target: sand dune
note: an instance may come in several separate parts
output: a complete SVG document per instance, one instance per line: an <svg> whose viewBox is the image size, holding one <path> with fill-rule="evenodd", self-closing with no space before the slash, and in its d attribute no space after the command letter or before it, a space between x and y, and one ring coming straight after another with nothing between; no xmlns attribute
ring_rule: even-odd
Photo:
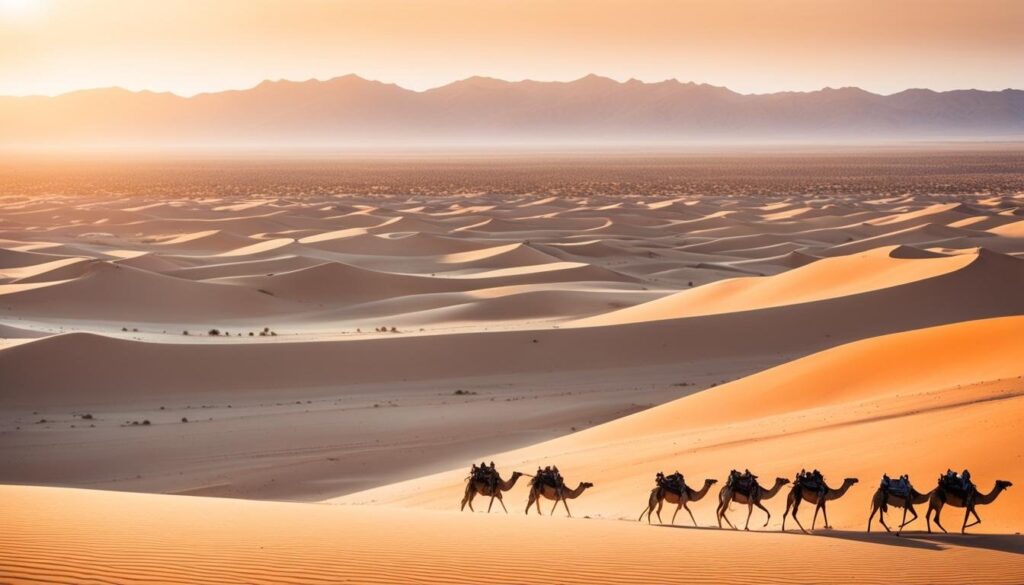
<svg viewBox="0 0 1024 585"><path fill-rule="evenodd" d="M350 188L346 182L307 191L304 185L273 192L249 184L246 172L199 187L200 172L146 194L0 196L0 482L259 499L325 501L329 504L292 504L28 487L0 487L0 581L323 582L477 581L481 567L514 582L889 582L1019 582L1023 507L1019 433L1024 355L1024 200L1005 179L975 178L955 195L943 181L798 184L785 173L757 187L729 182L635 187L663 170L647 166L627 182L542 187L501 172L470 186L452 169L445 190L392 189L386 174ZM784 497L766 503L773 516L763 534L650 527L635 523L656 471L680 469L694 483L748 466L767 480L817 466L834 485L851 476L861 481L828 508L832 529L812 538L778 532ZM978 538L864 535L868 500L881 474L909 473L920 490L949 466L969 467L984 491L1000 478L1018 483L982 511ZM492 457L504 471L557 463L570 482L591 481L596 486L570 504L577 519L522 517L526 490L519 485L507 495L511 516L457 513L467 462ZM715 526L713 496L691 506L701 527ZM963 516L949 509L942 519L952 529ZM742 523L747 511L737 504L729 517Z"/></svg>
<svg viewBox="0 0 1024 585"><path fill-rule="evenodd" d="M37 579L45 575L63 582L94 578L114 583L146 579L169 583L244 582L248 583L325 582L391 583L469 581L494 578L522 583L623 583L628 582L765 583L783 576L789 583L840 582L886 583L896 567L900 567L900 581L908 584L977 582L1012 584L1024 569L1019 544L1011 537L975 538L969 543L950 538L911 537L899 544L892 539L837 532L830 538L802 538L791 535L750 535L708 531L653 529L635 524L441 513L379 508L325 506L9 486L0 488L0 517L8 528L0 538L0 577L16 581ZM686 550L688 554L665 554L666 549ZM816 562L813 572L807 569L808 557Z"/></svg>
<svg viewBox="0 0 1024 585"><path fill-rule="evenodd" d="M917 283L921 288L921 281L934 279L936 292L945 287L955 286L949 279L939 280L941 276L964 270L959 280L967 282L980 282L987 278L1009 278L1024 285L1024 264L1013 258L982 250L975 254L948 256L908 258L904 249L888 247L861 254L826 259L770 277L754 277L729 279L618 312L586 319L579 325L599 325L658 320L752 310L856 295Z"/></svg>
<svg viewBox="0 0 1024 585"><path fill-rule="evenodd" d="M491 456L505 469L533 470L537 465L556 463L570 482L589 481L599 486L571 504L577 516L635 520L656 470L680 469L695 483L706 477L724 479L729 469L749 467L769 482L776 476L790 478L800 468L818 467L837 486L845 476L861 479L847 496L829 504L829 519L836 528L863 528L875 482L885 473L909 473L919 489L929 490L938 474L951 465L970 467L982 490L988 491L996 479L1013 479L1024 451L1016 438L1019 412L1024 402L1024 316L963 323L878 337L841 346L615 421L535 446ZM450 510L463 483L463 469L340 498L339 503L368 503ZM976 532L1004 532L1017 530L1024 515L1024 498L1012 488L981 513L985 520ZM698 524L714 524L714 498L693 505ZM779 529L785 498L771 500L772 528ZM951 511L944 516L947 527L956 525L961 516ZM737 505L732 518L743 520L747 514ZM982 433L984 442L968 439ZM765 521L759 512L757 527Z"/></svg>
<svg viewBox="0 0 1024 585"><path fill-rule="evenodd" d="M280 305L281 301L257 292L221 285L201 283L159 275L126 266L99 261L91 261L88 271L78 278L64 281L56 281L42 287L3 295L2 305L21 314L52 317L102 319L122 322L137 321L187 323L207 322L214 319L253 315L268 315L288 310Z"/></svg>

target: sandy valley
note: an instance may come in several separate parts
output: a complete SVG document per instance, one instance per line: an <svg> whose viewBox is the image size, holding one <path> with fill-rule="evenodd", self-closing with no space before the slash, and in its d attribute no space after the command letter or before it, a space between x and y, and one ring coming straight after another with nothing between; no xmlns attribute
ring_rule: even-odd
<svg viewBox="0 0 1024 585"><path fill-rule="evenodd" d="M1018 438L1024 395L1024 181L1015 149L917 152L607 158L535 158L314 162L137 163L102 166L30 162L0 169L0 481L0 578L127 582L142 574L158 582L435 581L458 579L466 563L483 563L515 582L664 581L674 577L713 582L887 581L883 566L909 562L905 582L1019 582L1024 560L1024 447ZM880 476L907 473L925 493L947 467L970 468L983 493L1001 479L1018 483L978 510L985 520L964 537L923 535L925 504L907 539L862 533ZM780 532L788 487L751 517L751 534L715 531L717 492L730 469L752 469L766 483L819 467L832 486L857 478L828 509L830 528L810 537ZM524 518L526 481L503 496L511 515L458 512L469 463L486 459L507 474L557 463L569 484L595 484L570 504L575 519L561 518ZM661 529L636 523L657 472L680 469L692 486L717 478L707 499L690 505L699 529ZM800 576L800 554L826 560L827 572ZM946 508L941 522L958 532L963 509ZM733 503L728 517L743 527L748 507ZM396 562L395 550L418 551L417 562ZM799 519L809 529L812 506L804 506ZM684 510L675 524L693 525Z"/></svg>

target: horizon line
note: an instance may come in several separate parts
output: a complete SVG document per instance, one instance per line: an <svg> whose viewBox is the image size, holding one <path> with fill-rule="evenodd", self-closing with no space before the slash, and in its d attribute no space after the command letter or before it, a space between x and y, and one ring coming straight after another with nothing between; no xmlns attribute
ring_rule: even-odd
<svg viewBox="0 0 1024 585"><path fill-rule="evenodd" d="M680 85L704 86L728 91L741 96L760 96L786 94L806 94L827 91L856 90L873 95L886 97L912 91L926 91L940 94L961 91L974 91L990 93L999 93L1007 91L1024 91L1024 88L1007 87L998 89L959 88L955 89L937 90L925 87L910 87L890 93L877 93L852 84L839 87L824 86L817 89L803 90L782 90L770 92L758 92L742 93L728 87L693 81L681 81L677 78L667 78L656 81L645 81L634 77L624 80L594 73L571 79L542 80L527 78L513 80L483 75L473 75L422 89L413 89L397 83L368 78L356 73L348 73L321 79L314 77L301 80L282 78L273 79L267 78L246 87L202 91L190 94L178 93L168 90L162 91L145 88L141 89L131 89L116 85L85 87L52 94L37 93L23 94L2 94L1 98L48 98L53 99L79 93L98 91L120 91L136 94L168 95L183 99L191 99L196 97L226 93L250 91L266 84L290 84L327 83L348 78L395 87L412 93L423 94L461 83L477 79L512 84L528 83L551 84L570 84L592 79L605 80L621 85L636 83L643 85L656 85L666 83L674 83Z"/></svg>

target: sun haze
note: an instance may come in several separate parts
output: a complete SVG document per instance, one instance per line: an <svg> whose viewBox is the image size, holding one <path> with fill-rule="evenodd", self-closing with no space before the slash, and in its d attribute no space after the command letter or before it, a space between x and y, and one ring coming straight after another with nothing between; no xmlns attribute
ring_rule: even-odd
<svg viewBox="0 0 1024 585"><path fill-rule="evenodd" d="M619 584L623 583L1021 585L1024 569L1024 100L1023 0L0 0L0 583Z"/></svg>
<svg viewBox="0 0 1024 585"><path fill-rule="evenodd" d="M911 87L1001 89L1018 84L1024 70L1024 3L1013 0L947 0L938 4L927 0L684 0L520 0L515 2L467 0L349 0L342 2L298 0L196 0L129 2L110 0L1 0L0 9L0 95L56 94L76 89L113 86L188 94L252 86L265 79L321 79L352 73L420 90L477 74L508 79L570 80L593 72L620 80L635 78L647 81L675 78L726 86L746 94L852 85L883 94Z"/></svg>

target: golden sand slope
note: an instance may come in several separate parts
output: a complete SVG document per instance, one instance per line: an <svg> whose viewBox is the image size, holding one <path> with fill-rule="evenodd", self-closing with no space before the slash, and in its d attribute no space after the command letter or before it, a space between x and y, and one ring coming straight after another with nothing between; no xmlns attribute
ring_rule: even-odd
<svg viewBox="0 0 1024 585"><path fill-rule="evenodd" d="M837 528L864 528L871 496L882 474L908 474L922 492L932 489L937 475L948 467L970 467L981 490L987 492L997 478L1018 482L991 505L978 509L984 521L974 532L1017 532L1024 526L1024 477L1020 477L1024 452L1019 430L1024 404L1024 317L1010 317L955 324L879 337L844 345L569 436L492 457L504 469L531 472L539 465L558 464L571 487L584 480L597 486L570 504L575 514L632 520L638 516L657 471L681 470L697 488L705 477L724 481L730 468L751 468L768 486L776 476L791 479L800 468L819 468L836 488L846 476L860 479L860 483L829 506L829 519ZM339 498L339 502L381 503L435 509L452 509L461 493L465 471L459 470ZM699 524L714 525L715 496L692 505ZM773 529L779 529L785 495L768 502ZM508 494L511 507L521 513L526 491L521 486ZM946 527L959 529L962 511L948 510L943 517ZM745 506L734 506L733 520L745 520ZM758 511L751 526L760 528L765 517ZM802 512L808 526L810 506ZM912 528L923 528L923 518Z"/></svg>
<svg viewBox="0 0 1024 585"><path fill-rule="evenodd" d="M897 574L901 583L1017 583L1024 572L1024 549L1019 537L911 537L902 539L837 532L827 538L785 534L749 534L720 531L652 528L634 523L475 515L398 509L274 503L47 488L0 486L0 582L118 583L359 583L454 582L529 583L817 583L828 582L889 583Z"/></svg>

